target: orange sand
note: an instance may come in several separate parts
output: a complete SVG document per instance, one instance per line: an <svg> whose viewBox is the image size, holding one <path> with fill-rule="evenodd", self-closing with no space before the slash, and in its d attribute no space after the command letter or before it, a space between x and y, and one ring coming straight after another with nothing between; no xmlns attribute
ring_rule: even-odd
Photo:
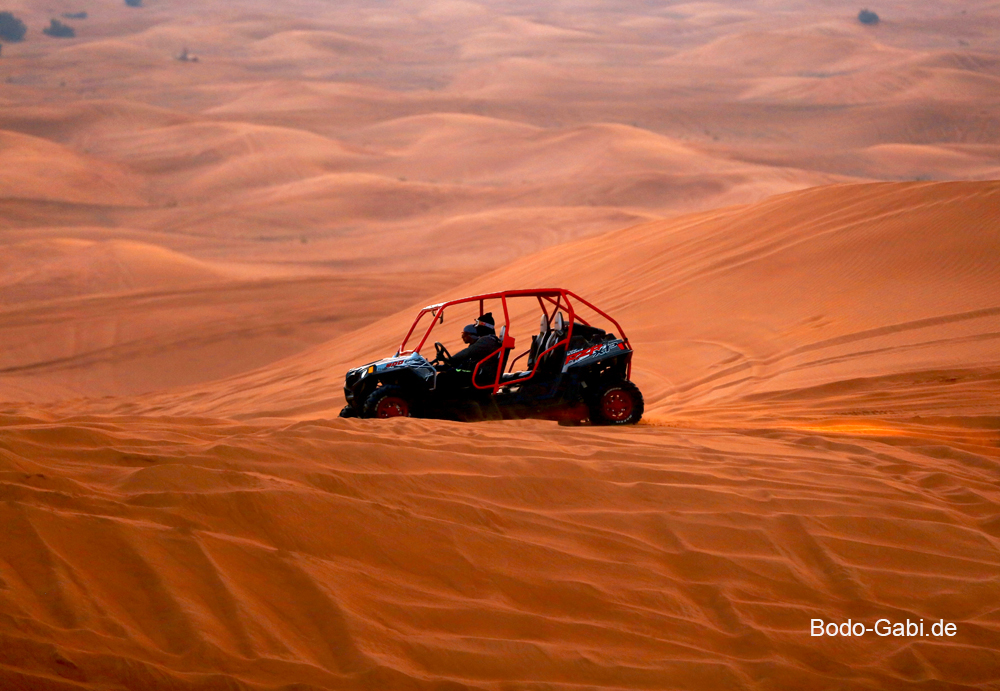
<svg viewBox="0 0 1000 691"><path fill-rule="evenodd" d="M1000 675L1000 9L991 1L891 3L877 27L860 26L847 2L490 4L461 0L332 3L312 0L77 5L16 0L4 6L30 24L27 40L0 53L0 669L0 689L68 691L367 689L997 689ZM539 421L466 424L425 420L338 420L345 368L392 352L419 305L494 288L563 286L590 298L622 322L636 350L632 376L646 396L646 417L635 429L565 428ZM811 637L811 620L830 622L954 622L954 637ZM52 16L87 9L74 40L40 34Z"/></svg>

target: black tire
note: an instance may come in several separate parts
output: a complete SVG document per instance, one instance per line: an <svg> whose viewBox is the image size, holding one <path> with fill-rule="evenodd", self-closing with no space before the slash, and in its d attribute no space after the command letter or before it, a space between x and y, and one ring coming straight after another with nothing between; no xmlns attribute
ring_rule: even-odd
<svg viewBox="0 0 1000 691"><path fill-rule="evenodd" d="M368 418L412 417L414 413L414 405L411 397L403 387L394 385L388 385L377 388L370 394L365 402L361 417Z"/></svg>
<svg viewBox="0 0 1000 691"><path fill-rule="evenodd" d="M629 380L615 380L610 382L603 383L589 403L590 417L592 423L596 425L614 426L636 424L641 418L644 411L644 399L638 387Z"/></svg>
<svg viewBox="0 0 1000 691"><path fill-rule="evenodd" d="M339 416L341 418L355 418L359 417L358 411L351 405L347 405L340 411Z"/></svg>

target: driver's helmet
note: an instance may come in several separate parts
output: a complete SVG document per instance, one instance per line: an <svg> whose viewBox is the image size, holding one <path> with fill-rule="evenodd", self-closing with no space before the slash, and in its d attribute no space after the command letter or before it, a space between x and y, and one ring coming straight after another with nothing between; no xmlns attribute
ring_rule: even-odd
<svg viewBox="0 0 1000 691"><path fill-rule="evenodd" d="M476 330L476 334L480 337L488 335L495 334L495 322L492 313L490 312L482 315L476 320L473 326Z"/></svg>

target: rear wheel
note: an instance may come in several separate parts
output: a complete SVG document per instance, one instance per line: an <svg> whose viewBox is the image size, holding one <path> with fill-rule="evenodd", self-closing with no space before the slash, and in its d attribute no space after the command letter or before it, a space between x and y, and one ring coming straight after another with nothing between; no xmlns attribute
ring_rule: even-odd
<svg viewBox="0 0 1000 691"><path fill-rule="evenodd" d="M399 386L390 385L377 388L368 398L365 403L363 417L372 418L409 417L413 416L413 405L411 400L404 389Z"/></svg>
<svg viewBox="0 0 1000 691"><path fill-rule="evenodd" d="M644 411L644 401L641 392L630 380L619 380L603 384L589 406L591 422L596 425L625 425L637 423L641 418Z"/></svg>

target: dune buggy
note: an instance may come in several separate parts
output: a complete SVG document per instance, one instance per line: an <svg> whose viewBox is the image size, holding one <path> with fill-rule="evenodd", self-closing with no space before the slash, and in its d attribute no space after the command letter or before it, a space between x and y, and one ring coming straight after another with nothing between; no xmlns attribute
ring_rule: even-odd
<svg viewBox="0 0 1000 691"><path fill-rule="evenodd" d="M347 404L339 414L343 417L381 418L407 416L462 420L529 418L555 419L567 425L588 421L600 425L624 425L638 423L645 409L642 394L630 380L633 351L621 327L612 317L565 288L506 291L466 297L422 308L394 355L347 371L344 391ZM434 342L435 357L429 360L422 354L436 326L444 323L446 312L461 319L486 315L496 313L496 348L476 363L470 376L457 376L449 370L450 352L444 343ZM531 330L530 346L511 359L516 343L513 330ZM608 331L590 322L601 321Z"/></svg>

